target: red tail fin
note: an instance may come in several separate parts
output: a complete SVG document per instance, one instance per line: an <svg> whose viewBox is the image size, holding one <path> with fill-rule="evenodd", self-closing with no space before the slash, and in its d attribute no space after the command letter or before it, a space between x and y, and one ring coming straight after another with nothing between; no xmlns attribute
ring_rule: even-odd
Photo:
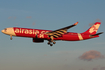
<svg viewBox="0 0 105 70"><path fill-rule="evenodd" d="M92 34L92 35L97 33L97 31L101 23L102 22L96 22L93 26L88 29L88 30L82 33L87 34Z"/></svg>

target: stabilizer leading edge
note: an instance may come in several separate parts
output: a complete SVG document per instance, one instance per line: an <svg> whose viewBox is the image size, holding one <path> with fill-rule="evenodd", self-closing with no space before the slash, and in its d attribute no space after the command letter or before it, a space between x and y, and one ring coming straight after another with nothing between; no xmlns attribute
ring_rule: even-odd
<svg viewBox="0 0 105 70"><path fill-rule="evenodd" d="M102 34L104 32L102 32L98 33L90 36L94 36Z"/></svg>

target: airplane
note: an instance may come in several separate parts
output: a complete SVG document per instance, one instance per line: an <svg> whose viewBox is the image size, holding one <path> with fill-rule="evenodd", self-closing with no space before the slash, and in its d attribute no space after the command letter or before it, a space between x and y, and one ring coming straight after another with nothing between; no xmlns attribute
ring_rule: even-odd
<svg viewBox="0 0 105 70"><path fill-rule="evenodd" d="M77 22L72 25L59 29L53 31L51 30L34 29L28 28L12 27L6 28L3 30L1 32L7 35L10 35L10 39L12 40L12 36L25 37L32 38L33 42L37 43L41 43L45 41L43 40L48 40L48 45L52 46L54 46L52 45L57 43L55 41L59 40L68 41L78 41L90 39L98 37L100 37L98 36L104 32L97 33L97 31L101 23L102 22L97 22L93 24L94 25L90 27L87 31L80 33L71 32L67 32L67 30L77 25L79 23Z"/></svg>

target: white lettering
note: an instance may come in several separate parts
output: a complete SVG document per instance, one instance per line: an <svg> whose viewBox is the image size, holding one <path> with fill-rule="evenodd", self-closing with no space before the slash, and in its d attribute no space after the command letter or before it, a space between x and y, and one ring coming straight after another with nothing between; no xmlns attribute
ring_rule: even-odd
<svg viewBox="0 0 105 70"><path fill-rule="evenodd" d="M32 34L32 30L28 30L30 31L27 33Z"/></svg>
<svg viewBox="0 0 105 70"><path fill-rule="evenodd" d="M22 33L27 34L32 34L39 35L40 38L44 38L44 33L46 32L50 32L48 31L43 31L32 29L28 29L16 28L15 31L15 33L20 33L24 34Z"/></svg>
<svg viewBox="0 0 105 70"><path fill-rule="evenodd" d="M27 30L25 30L25 34L28 34L29 31Z"/></svg>
<svg viewBox="0 0 105 70"><path fill-rule="evenodd" d="M22 29L22 34L24 31L24 29Z"/></svg>
<svg viewBox="0 0 105 70"><path fill-rule="evenodd" d="M46 31L42 31L41 34L45 32Z"/></svg>
<svg viewBox="0 0 105 70"><path fill-rule="evenodd" d="M33 30L33 35L34 33L34 28Z"/></svg>
<svg viewBox="0 0 105 70"><path fill-rule="evenodd" d="M44 35L42 34L40 34L40 38L44 38Z"/></svg>
<svg viewBox="0 0 105 70"><path fill-rule="evenodd" d="M21 32L21 27L20 29L20 34Z"/></svg>
<svg viewBox="0 0 105 70"><path fill-rule="evenodd" d="M15 32L18 33L19 33L19 29L15 29Z"/></svg>
<svg viewBox="0 0 105 70"><path fill-rule="evenodd" d="M40 38L44 38L44 34L42 34L46 32L45 31L41 31Z"/></svg>
<svg viewBox="0 0 105 70"><path fill-rule="evenodd" d="M39 31L37 29L35 32L35 35L39 34Z"/></svg>

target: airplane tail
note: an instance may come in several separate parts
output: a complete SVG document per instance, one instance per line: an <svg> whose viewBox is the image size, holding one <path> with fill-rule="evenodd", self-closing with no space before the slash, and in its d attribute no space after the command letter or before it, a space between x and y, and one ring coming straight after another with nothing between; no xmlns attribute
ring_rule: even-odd
<svg viewBox="0 0 105 70"><path fill-rule="evenodd" d="M83 34L87 34L94 35L96 34L99 27L101 23L102 22L95 22L97 23L93 24L94 25L87 30L88 31L83 32Z"/></svg>

